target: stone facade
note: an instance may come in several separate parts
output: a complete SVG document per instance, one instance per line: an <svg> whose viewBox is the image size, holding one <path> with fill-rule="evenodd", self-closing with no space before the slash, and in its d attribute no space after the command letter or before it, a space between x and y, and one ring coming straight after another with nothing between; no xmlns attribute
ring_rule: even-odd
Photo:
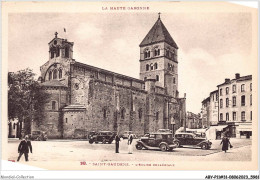
<svg viewBox="0 0 260 180"><path fill-rule="evenodd" d="M44 110L45 114L42 120L42 126L36 128L45 130L50 138L85 138L90 131L98 131L102 130L117 131L121 133L129 130L138 135L153 131L160 129L173 129L174 131L183 125L186 108L186 102L185 98L179 98L178 89L178 71L177 48L169 34L160 34L160 37L166 37L166 39L160 39L160 42L156 41L151 41L147 44L141 43L140 48L140 79L137 79L78 62L73 59L73 47L74 43L70 42L65 39L58 38L56 33L54 38L49 44L49 61L44 64L41 68L41 78L43 90L47 91L50 95L49 103L47 103ZM159 18L156 23L160 25L152 28L164 28L159 33L168 32ZM151 48L151 58L144 57L144 50ZM149 64L149 71L146 70L146 64ZM164 55L167 48L167 56ZM154 63L158 63L155 68ZM155 49L157 52L154 56ZM160 47L160 52L157 51ZM160 76L157 79L156 75Z"/></svg>

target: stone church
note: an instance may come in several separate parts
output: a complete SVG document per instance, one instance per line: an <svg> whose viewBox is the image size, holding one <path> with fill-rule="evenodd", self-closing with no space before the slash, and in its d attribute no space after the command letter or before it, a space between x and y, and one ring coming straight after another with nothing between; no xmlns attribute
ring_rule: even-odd
<svg viewBox="0 0 260 180"><path fill-rule="evenodd" d="M125 131L131 131L138 135L142 135L148 132L154 132L160 129L171 129L174 133L184 123L186 108L186 98L179 98L178 85L178 47L168 31L159 16L159 18L140 44L140 75L139 79L134 78L78 62L73 57L73 47L74 43L58 37L58 33L55 33L55 37L49 42L49 60L40 67L41 75L40 79L43 90L50 94L49 100L45 107L41 124L33 124L32 128L42 130L47 132L49 138L83 138L87 136L89 132L102 130L117 131L122 134Z"/></svg>

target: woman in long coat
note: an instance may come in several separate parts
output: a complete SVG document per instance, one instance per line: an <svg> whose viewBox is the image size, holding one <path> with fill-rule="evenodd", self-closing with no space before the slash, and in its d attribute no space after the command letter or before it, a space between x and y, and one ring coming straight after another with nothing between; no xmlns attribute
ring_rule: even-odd
<svg viewBox="0 0 260 180"><path fill-rule="evenodd" d="M231 147L231 144L228 138L227 137L223 137L221 142L220 145L223 144L222 147L222 151L225 151L225 154L228 149L230 144Z"/></svg>

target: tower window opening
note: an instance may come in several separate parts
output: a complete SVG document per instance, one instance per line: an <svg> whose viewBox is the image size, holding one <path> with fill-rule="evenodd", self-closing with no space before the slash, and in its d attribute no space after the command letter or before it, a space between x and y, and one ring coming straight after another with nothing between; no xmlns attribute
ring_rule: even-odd
<svg viewBox="0 0 260 180"><path fill-rule="evenodd" d="M146 71L149 71L149 64L147 64L146 67Z"/></svg>
<svg viewBox="0 0 260 180"><path fill-rule="evenodd" d="M121 111L121 119L125 119L125 110L124 107Z"/></svg>
<svg viewBox="0 0 260 180"><path fill-rule="evenodd" d="M150 58L150 50L148 49L146 49L144 55L145 60L146 58Z"/></svg>
<svg viewBox="0 0 260 180"><path fill-rule="evenodd" d="M60 51L59 47L57 47L56 52L56 57L59 57L60 55Z"/></svg>
<svg viewBox="0 0 260 180"><path fill-rule="evenodd" d="M69 58L69 47L66 47L65 50L65 58Z"/></svg>
<svg viewBox="0 0 260 180"><path fill-rule="evenodd" d="M158 69L158 64L156 62L154 65L154 69Z"/></svg>
<svg viewBox="0 0 260 180"><path fill-rule="evenodd" d="M173 79L173 82L175 85L176 81L175 76Z"/></svg>
<svg viewBox="0 0 260 180"><path fill-rule="evenodd" d="M54 58L54 51L52 51L51 54L51 58Z"/></svg>
<svg viewBox="0 0 260 180"><path fill-rule="evenodd" d="M160 50L157 46L154 51L154 56L159 56L160 54Z"/></svg>
<svg viewBox="0 0 260 180"><path fill-rule="evenodd" d="M139 120L143 119L142 118L142 109L140 108L138 112L139 116Z"/></svg>
<svg viewBox="0 0 260 180"><path fill-rule="evenodd" d="M169 57L170 57L170 53L169 49L166 49L166 56Z"/></svg>
<svg viewBox="0 0 260 180"><path fill-rule="evenodd" d="M107 115L107 111L105 107L103 110L103 118L106 119Z"/></svg>
<svg viewBox="0 0 260 180"><path fill-rule="evenodd" d="M156 112L156 120L159 120L159 112Z"/></svg>
<svg viewBox="0 0 260 180"><path fill-rule="evenodd" d="M150 64L151 70L153 70L154 69L153 64Z"/></svg>

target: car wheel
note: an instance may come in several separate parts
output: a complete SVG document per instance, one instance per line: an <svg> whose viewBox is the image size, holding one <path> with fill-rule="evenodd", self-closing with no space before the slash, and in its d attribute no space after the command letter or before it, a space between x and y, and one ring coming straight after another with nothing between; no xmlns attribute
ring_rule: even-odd
<svg viewBox="0 0 260 180"><path fill-rule="evenodd" d="M180 147L180 143L178 142L174 142L176 145L178 149Z"/></svg>
<svg viewBox="0 0 260 180"><path fill-rule="evenodd" d="M140 144L136 144L136 149L138 150L142 150L143 146Z"/></svg>
<svg viewBox="0 0 260 180"><path fill-rule="evenodd" d="M89 141L90 144L93 144L93 140L91 138Z"/></svg>
<svg viewBox="0 0 260 180"><path fill-rule="evenodd" d="M96 144L98 144L98 141L95 141Z"/></svg>
<svg viewBox="0 0 260 180"><path fill-rule="evenodd" d="M207 144L203 143L201 146L201 148L205 150L206 148L207 150Z"/></svg>
<svg viewBox="0 0 260 180"><path fill-rule="evenodd" d="M106 144L106 139L103 139L102 142L104 144Z"/></svg>
<svg viewBox="0 0 260 180"><path fill-rule="evenodd" d="M167 152L167 146L165 144L161 144L160 147L161 151L165 152L166 150Z"/></svg>

